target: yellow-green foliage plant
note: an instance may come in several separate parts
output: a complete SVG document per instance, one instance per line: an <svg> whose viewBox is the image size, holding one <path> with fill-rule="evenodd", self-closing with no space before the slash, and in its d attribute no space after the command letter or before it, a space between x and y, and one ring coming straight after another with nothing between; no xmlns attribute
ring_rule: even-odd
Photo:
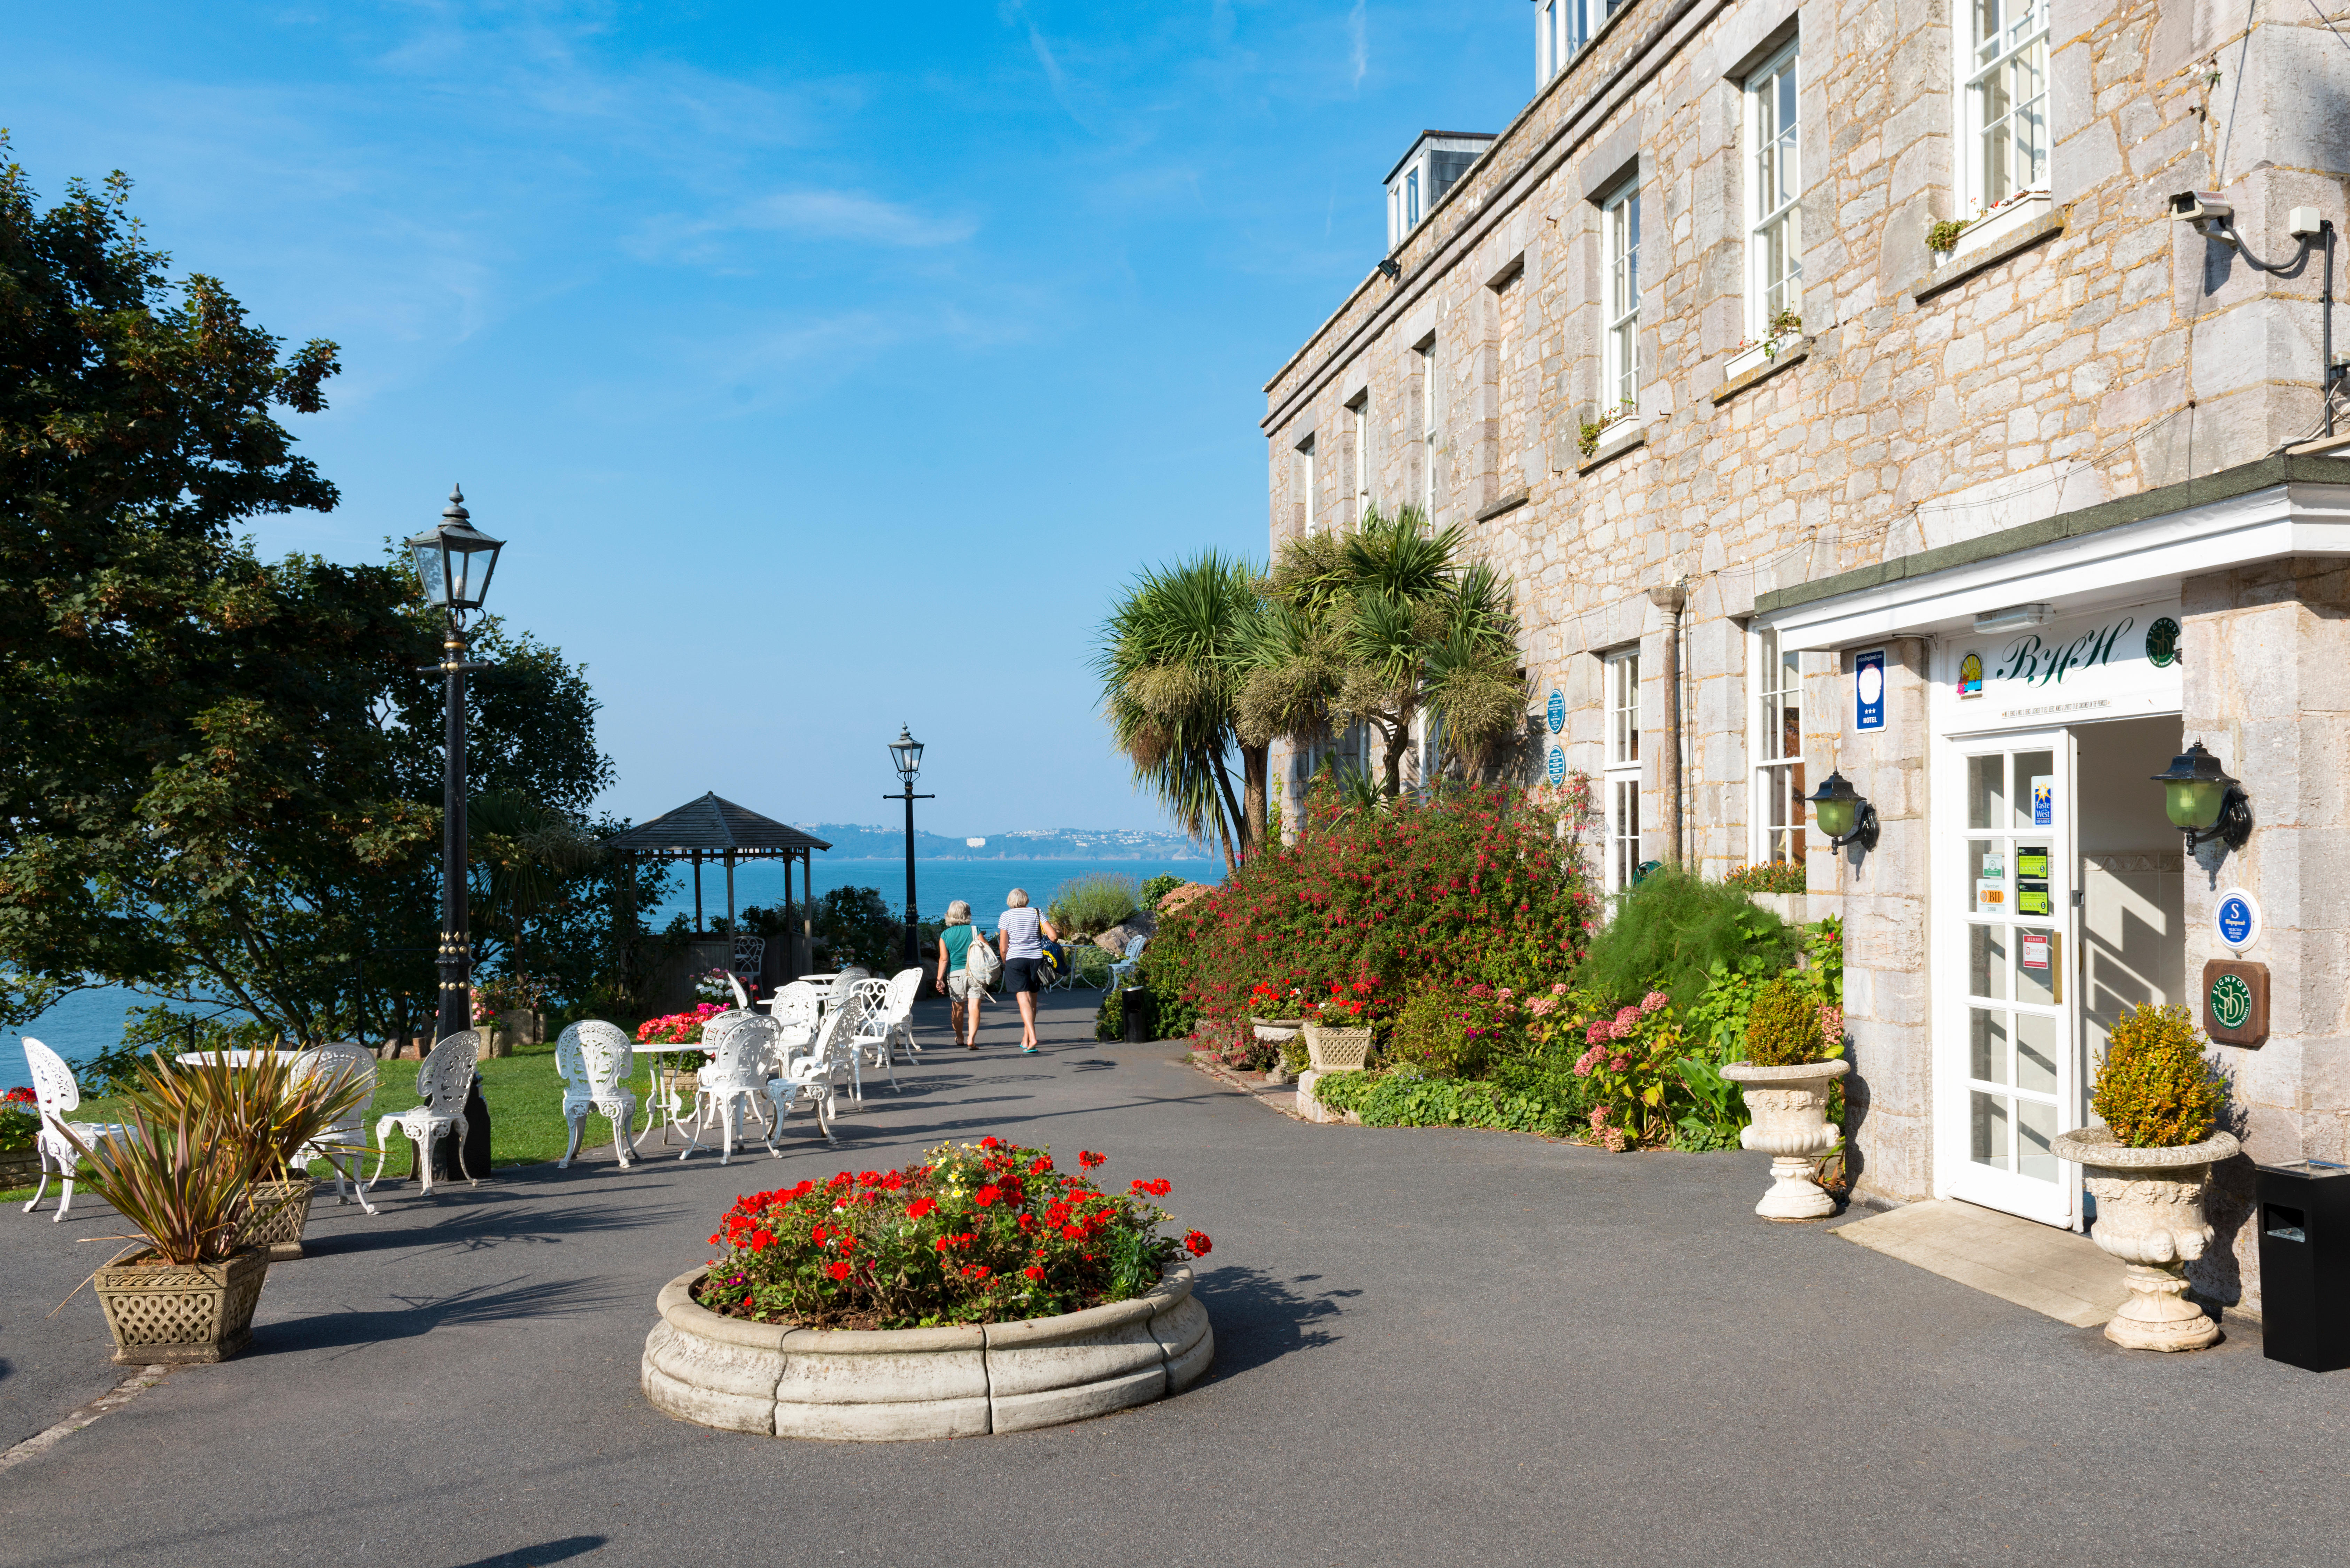
<svg viewBox="0 0 2350 1568"><path fill-rule="evenodd" d="M1831 1056L1822 1025L1819 1002L1794 980L1782 976L1770 981L1756 994L1746 1022L1744 1061L1759 1067L1821 1063Z"/></svg>
<svg viewBox="0 0 2350 1568"><path fill-rule="evenodd" d="M2175 1147L2201 1142L2212 1131L2226 1096L2226 1083L2204 1051L2204 1043L2185 1007L2143 1005L2126 1012L2110 1032L2108 1048L2096 1074L2091 1106L2119 1144L2131 1147Z"/></svg>

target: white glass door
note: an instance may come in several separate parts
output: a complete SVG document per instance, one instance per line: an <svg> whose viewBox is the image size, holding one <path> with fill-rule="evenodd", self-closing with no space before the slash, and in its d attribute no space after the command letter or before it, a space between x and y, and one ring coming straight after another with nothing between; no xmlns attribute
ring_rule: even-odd
<svg viewBox="0 0 2350 1568"><path fill-rule="evenodd" d="M2073 740L2068 731L2057 730L1954 742L1943 760L1936 812L1936 1037L1939 1187L1947 1194L2052 1224L2074 1226L2079 1214L2077 1169L2055 1158L2054 1137L2081 1124L2073 965L2073 883L2076 874Z"/></svg>

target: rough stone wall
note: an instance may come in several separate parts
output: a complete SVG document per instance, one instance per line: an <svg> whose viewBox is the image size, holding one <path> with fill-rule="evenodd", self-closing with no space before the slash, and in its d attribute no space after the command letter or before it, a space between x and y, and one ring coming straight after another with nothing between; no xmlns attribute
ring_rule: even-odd
<svg viewBox="0 0 2350 1568"><path fill-rule="evenodd" d="M2184 733L2210 746L2231 773L2248 778L2256 826L2242 851L2202 845L2185 881L2186 980L2198 1018L2204 962L2231 957L2211 929L2219 894L2241 886L2261 902L2265 934L2246 958L2267 964L2271 976L2270 1038L2259 1047L2213 1047L2232 1084L2249 1158L2221 1168L2210 1211L2222 1241L2191 1272L2203 1293L2258 1311L2257 1229L2250 1221L2252 1161L2350 1160L2350 906L2342 894L2350 885L2350 568L2339 560L2291 559L2190 580L2183 587L2184 629L2198 655L2185 669Z"/></svg>
<svg viewBox="0 0 2350 1568"><path fill-rule="evenodd" d="M2221 186L2258 254L2289 257L2285 209L2312 202L2340 220L2350 159L2350 58L2325 21L2350 31L2342 0L2255 0L2255 30L2224 0L2054 0L2050 37L2053 218L2047 236L1958 281L1933 275L1928 224L1960 213L1952 0L1630 0L1398 251L1399 282L1373 274L1266 387L1274 545L1297 524L1286 505L1292 451L1307 431L1340 430L1349 400L1368 394L1374 497L1388 506L1420 498L1426 480L1419 345L1436 345L1436 514L1515 580L1534 704L1555 686L1567 698L1569 765L1599 772L1602 727L1598 654L1638 641L1644 653L1644 857L1663 857L1667 806L1653 794L1667 711L1658 616L1644 590L1685 578L1683 745L1689 854L1711 876L1749 858L1749 691L1744 622L1757 594L2247 462L2310 429L2317 413L2318 266L2277 279L2168 216L2168 192ZM1840 735L1834 659L1820 658L1805 763L1814 779L1838 758L1886 818L1886 848L1856 867L1811 852L1814 889L1845 888L1854 1020L1868 1106L1866 1189L1906 1199L1928 1190L1923 706L1898 758L1878 755L1888 741ZM1794 28L1801 37L1804 335L1766 375L1731 392L1723 368L1749 333L1742 75ZM1638 442L1585 457L1577 440L1602 400L1603 197L1630 176L1643 200ZM1324 460L1315 524L1341 524L1345 465ZM1481 522L1476 514L1523 485L1528 502Z"/></svg>

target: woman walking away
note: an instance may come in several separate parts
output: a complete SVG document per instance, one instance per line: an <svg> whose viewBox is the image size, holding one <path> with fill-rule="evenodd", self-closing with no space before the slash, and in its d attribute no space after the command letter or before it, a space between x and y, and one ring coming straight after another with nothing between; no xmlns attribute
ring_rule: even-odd
<svg viewBox="0 0 2350 1568"><path fill-rule="evenodd" d="M1007 897L1007 908L999 924L996 939L998 950L1003 961L1005 985L1017 998L1023 1023L1023 1053L1033 1054L1038 1049L1035 1028L1036 997L1040 986L1039 971L1044 954L1043 940L1059 936L1053 926L1030 907L1025 890L1014 888Z"/></svg>
<svg viewBox="0 0 2350 1568"><path fill-rule="evenodd" d="M958 898L949 904L940 943L938 988L951 998L951 1032L968 1049L976 1051L981 1006L987 991L964 967L972 941L976 935L971 905Z"/></svg>

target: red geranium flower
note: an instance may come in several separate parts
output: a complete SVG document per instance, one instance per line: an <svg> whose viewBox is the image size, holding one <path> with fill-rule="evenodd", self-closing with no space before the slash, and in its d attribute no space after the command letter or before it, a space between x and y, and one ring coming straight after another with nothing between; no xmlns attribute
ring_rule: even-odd
<svg viewBox="0 0 2350 1568"><path fill-rule="evenodd" d="M837 1282L847 1279L852 1272L851 1265L845 1262L836 1262L827 1268L831 1278Z"/></svg>
<svg viewBox="0 0 2350 1568"><path fill-rule="evenodd" d="M919 1220L937 1209L936 1200L927 1198L914 1199L908 1207L909 1218Z"/></svg>
<svg viewBox="0 0 2350 1568"><path fill-rule="evenodd" d="M999 1139L993 1136L989 1136L983 1138L980 1145L983 1148L993 1149L1001 1147Z"/></svg>
<svg viewBox="0 0 2350 1568"><path fill-rule="evenodd" d="M1186 1233L1183 1244L1193 1256L1204 1256L1211 1251L1211 1240L1203 1232L1194 1229Z"/></svg>
<svg viewBox="0 0 2350 1568"><path fill-rule="evenodd" d="M994 1184L980 1187L973 1194L973 1201L976 1206L983 1208L991 1207L1003 1194Z"/></svg>
<svg viewBox="0 0 2350 1568"><path fill-rule="evenodd" d="M1040 1281L1045 1277L1045 1270L1039 1266L1032 1265L1024 1270L1024 1276L1033 1281Z"/></svg>
<svg viewBox="0 0 2350 1568"><path fill-rule="evenodd" d="M1092 1169L1107 1162L1107 1156L1099 1153L1080 1150L1079 1158L1081 1166L1087 1169Z"/></svg>

